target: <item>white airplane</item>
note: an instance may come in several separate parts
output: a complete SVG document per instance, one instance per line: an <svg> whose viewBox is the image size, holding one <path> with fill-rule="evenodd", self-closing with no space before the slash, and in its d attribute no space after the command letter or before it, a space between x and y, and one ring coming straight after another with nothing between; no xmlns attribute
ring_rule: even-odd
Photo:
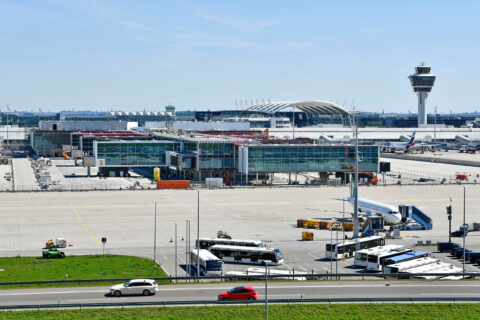
<svg viewBox="0 0 480 320"><path fill-rule="evenodd" d="M415 137L416 131L413 131L413 133L409 141L404 143L402 142L390 142L387 144L382 146L384 150L389 150L393 152L399 151L408 152L409 150L414 148L415 144Z"/></svg>
<svg viewBox="0 0 480 320"><path fill-rule="evenodd" d="M358 209L359 215L378 215L383 217L385 222L392 224L398 224L402 222L402 215L397 207L390 205L374 201L368 199L358 198ZM354 187L351 179L350 187L350 191L351 195L347 200L354 206L355 199L353 189L354 191Z"/></svg>

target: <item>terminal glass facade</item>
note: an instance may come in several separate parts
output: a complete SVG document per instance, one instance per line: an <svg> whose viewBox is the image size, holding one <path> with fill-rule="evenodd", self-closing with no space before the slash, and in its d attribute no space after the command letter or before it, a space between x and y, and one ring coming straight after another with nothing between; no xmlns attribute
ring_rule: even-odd
<svg viewBox="0 0 480 320"><path fill-rule="evenodd" d="M96 149L96 158L105 160L104 166L161 166L166 165L166 151L180 151L180 142L162 141L127 141L94 141L94 149Z"/></svg>
<svg viewBox="0 0 480 320"><path fill-rule="evenodd" d="M261 145L257 146L248 146L248 173L263 172L348 172L350 168L355 168L355 150L354 146L340 146L302 145L276 146ZM378 147L372 146L359 146L359 170L369 172L378 172L379 155Z"/></svg>
<svg viewBox="0 0 480 320"><path fill-rule="evenodd" d="M233 154L234 156L234 145L226 143L199 143L200 155L200 169L230 169L234 167Z"/></svg>

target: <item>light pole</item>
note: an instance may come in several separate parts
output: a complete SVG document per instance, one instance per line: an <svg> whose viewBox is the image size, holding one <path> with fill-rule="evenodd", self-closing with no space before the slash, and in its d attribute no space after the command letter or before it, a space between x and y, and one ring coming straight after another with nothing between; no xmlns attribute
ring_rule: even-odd
<svg viewBox="0 0 480 320"><path fill-rule="evenodd" d="M155 215L154 222L154 266L156 263L156 242L157 220L157 203L155 200L154 211L154 217Z"/></svg>
<svg viewBox="0 0 480 320"><path fill-rule="evenodd" d="M177 246L177 225L175 222L175 275L176 279L178 276L177 272L178 268L178 263Z"/></svg>
<svg viewBox="0 0 480 320"><path fill-rule="evenodd" d="M434 141L436 144L436 132L437 116L437 108L435 105L434 112L435 112L434 117Z"/></svg>
<svg viewBox="0 0 480 320"><path fill-rule="evenodd" d="M355 177L354 198L354 227L353 238L358 238L359 221L358 220L358 126L355 126Z"/></svg>
<svg viewBox="0 0 480 320"><path fill-rule="evenodd" d="M464 185L464 196L463 215L463 274L465 274L465 250L466 242L465 244L466 238L467 229L466 222L466 188ZM462 277L465 278L465 275Z"/></svg>
<svg viewBox="0 0 480 320"><path fill-rule="evenodd" d="M266 262L265 265L265 319L268 320L268 266Z"/></svg>
<svg viewBox="0 0 480 320"><path fill-rule="evenodd" d="M197 250L197 277L200 277L200 268L199 245L199 238L200 220L199 216L200 212L199 206L200 202L199 197L199 190L197 190L197 240L196 244ZM197 280L199 280L198 278Z"/></svg>
<svg viewBox="0 0 480 320"><path fill-rule="evenodd" d="M187 276L191 276L190 271L190 219L187 219L186 222L186 260L185 258L186 264L186 268Z"/></svg>

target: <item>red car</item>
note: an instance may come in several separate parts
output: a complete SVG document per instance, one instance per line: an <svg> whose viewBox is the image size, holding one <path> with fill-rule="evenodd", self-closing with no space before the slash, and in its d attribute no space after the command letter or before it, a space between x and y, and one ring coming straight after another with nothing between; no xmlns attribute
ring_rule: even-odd
<svg viewBox="0 0 480 320"><path fill-rule="evenodd" d="M223 292L219 294L218 299L219 301L240 300L257 300L258 298L257 292L250 286L240 286L232 289L228 291Z"/></svg>

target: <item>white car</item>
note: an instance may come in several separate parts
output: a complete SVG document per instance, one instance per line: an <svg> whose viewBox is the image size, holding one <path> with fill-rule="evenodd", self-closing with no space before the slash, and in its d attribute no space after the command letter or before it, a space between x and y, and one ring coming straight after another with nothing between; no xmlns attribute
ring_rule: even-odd
<svg viewBox="0 0 480 320"><path fill-rule="evenodd" d="M124 295L142 295L147 296L155 294L158 290L158 285L155 280L147 279L134 279L122 284L115 285L110 288L110 295L117 297Z"/></svg>

